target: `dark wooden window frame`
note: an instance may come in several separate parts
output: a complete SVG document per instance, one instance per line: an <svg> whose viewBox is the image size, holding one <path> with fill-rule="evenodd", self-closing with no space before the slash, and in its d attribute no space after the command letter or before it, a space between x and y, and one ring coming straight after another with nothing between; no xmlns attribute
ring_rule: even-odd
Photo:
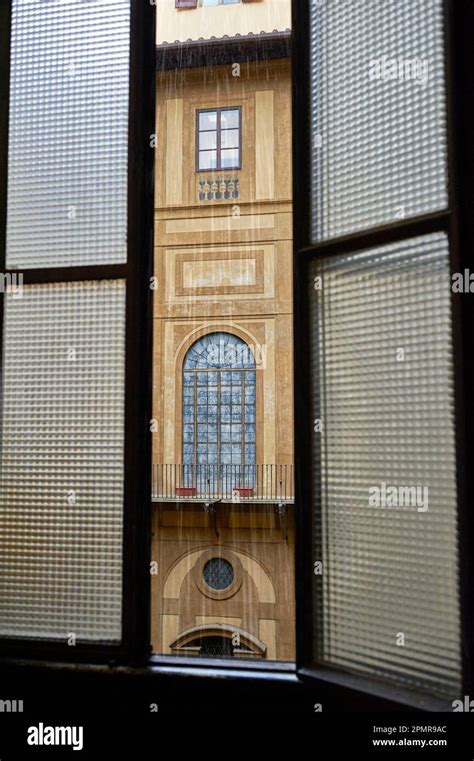
<svg viewBox="0 0 474 761"><path fill-rule="evenodd" d="M153 173L154 159L151 138L155 128L155 9L151 4L131 1L129 84L127 260L125 264L37 268L23 270L23 285L59 282L67 283L88 280L124 279L126 284L124 496L122 622L122 640L119 644L81 643L71 648L64 642L27 639L0 638L0 650L3 655L51 658L55 661L100 662L111 660L131 662L142 659L149 650L149 546L150 522L149 506L151 453L149 427L151 400L152 354L151 350L152 292L150 287L153 256ZM0 6L0 31L2 42L0 54L1 88L0 134L1 138L0 169L2 176L0 195L0 272L8 274L6 267L6 232L8 149L8 85L10 73L9 48L11 17L11 0ZM3 294L0 294L0 343L3 330Z"/></svg>
<svg viewBox="0 0 474 761"><path fill-rule="evenodd" d="M196 109L195 131L196 135L195 149L196 155L196 173L206 173L234 171L238 171L242 169L242 106L228 106L220 108L212 108ZM239 133L238 156L238 162L235 166L225 167L221 167L221 136L222 132L221 121L221 113L228 111L239 111L239 120L238 129ZM217 113L216 133L217 141L216 153L217 159L217 167L208 169L200 168L200 154L203 152L211 152L212 149L199 151L199 138L201 133L207 131L199 129L199 116L204 113ZM215 130L207 130L212 132Z"/></svg>
<svg viewBox="0 0 474 761"><path fill-rule="evenodd" d="M468 115L469 94L473 87L472 35L474 28L474 5L467 0L444 0L448 137L448 209L388 225L379 226L319 243L312 242L310 204L311 171L310 114L310 4L292 0L292 9L295 31L293 37L293 107L294 311L295 424L296 503L299 507L296 536L296 597L297 670L300 676L314 685L320 684L322 678L347 684L351 679L342 673L319 667L313 660L313 561L311 505L316 503L311 477L312 453L311 398L309 384L301 383L301 378L310 378L310 357L307 348L310 344L309 303L309 266L318 257L342 254L374 247L440 231L449 235L451 272L460 272L472 265L474 246L474 144L472 120ZM456 402L455 406L459 537L460 593L462 628L463 695L473 694L473 668L474 518L469 507L474 502L474 482L472 463L474 449L474 395L467 395L474 386L472 350L470 339L474 295L452 294L452 304ZM382 683L355 676L351 681L367 693L381 694ZM406 705L417 705L417 697L386 684L387 693ZM446 701L428 700L424 707L451 709Z"/></svg>
<svg viewBox="0 0 474 761"><path fill-rule="evenodd" d="M295 455L297 504L296 537L296 614L297 664L234 661L230 664L221 659L150 656L149 602L150 584L149 574L150 542L149 497L151 485L149 420L151 408L151 300L148 284L152 269L153 190L152 159L148 140L154 129L155 66L154 62L154 7L132 1L133 17L131 68L131 103L129 193L129 260L126 266L68 268L27 271L24 283L127 276L126 502L124 556L124 641L120 647L99 646L62 648L56 642L37 645L28 641L1 641L0 669L20 676L28 665L31 680L55 674L105 679L112 672L148 688L151 677L170 690L228 691L227 695L246 697L257 687L290 702L303 691L309 699L323 701L329 711L402 710L420 705L417 699L384 683L319 668L312 663L312 561L310 540L311 464L310 398L301 377L309 377L307 288L308 266L314 257L383 244L439 230L449 232L454 272L470 266L474 249L474 143L469 105L474 83L472 47L474 8L470 0L446 0L450 192L449 211L366 231L322 244L311 244L309 206L310 169L309 58L309 3L292 0L293 102L294 295L295 361ZM469 467L474 455L474 397L464 392L474 387L474 371L469 326L474 325L472 302L468 296L453 296L454 332L456 368L456 429L459 470L459 530L464 682L465 694L473 694L472 668L474 569L474 517L467 507L474 502L474 469ZM0 58L0 269L4 268L8 115L8 45L1 45ZM2 40L9 40L9 7L4 3L0 9L0 32ZM438 701L425 701L423 708L437 708Z"/></svg>

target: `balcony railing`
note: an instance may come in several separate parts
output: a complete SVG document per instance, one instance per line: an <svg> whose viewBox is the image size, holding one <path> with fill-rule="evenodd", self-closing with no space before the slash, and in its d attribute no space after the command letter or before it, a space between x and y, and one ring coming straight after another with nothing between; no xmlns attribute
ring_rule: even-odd
<svg viewBox="0 0 474 761"><path fill-rule="evenodd" d="M153 464L152 468L152 498L156 501L171 501L192 500L201 502L214 501L234 502L249 501L256 501L282 503L292 503L294 498L293 464L222 465Z"/></svg>

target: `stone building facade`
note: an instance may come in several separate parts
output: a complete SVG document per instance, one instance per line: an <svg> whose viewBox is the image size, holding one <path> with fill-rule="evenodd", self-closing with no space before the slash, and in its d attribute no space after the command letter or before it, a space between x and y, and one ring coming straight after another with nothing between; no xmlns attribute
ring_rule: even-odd
<svg viewBox="0 0 474 761"><path fill-rule="evenodd" d="M289 2L277 2L276 26L272 26L271 0L253 3L175 8L175 3L163 2L163 26L158 16L159 45L157 80L153 429L153 514L152 637L154 652L292 660L294 656L292 337L291 137L290 57L281 48L289 29ZM216 346L248 347L251 364L242 367L221 357L204 369L201 356ZM211 372L203 380L216 388L199 386L202 370ZM195 381L190 357L197 354ZM205 40L186 38L190 31ZM234 407L225 407L227 393ZM240 43L233 28L246 38Z"/></svg>

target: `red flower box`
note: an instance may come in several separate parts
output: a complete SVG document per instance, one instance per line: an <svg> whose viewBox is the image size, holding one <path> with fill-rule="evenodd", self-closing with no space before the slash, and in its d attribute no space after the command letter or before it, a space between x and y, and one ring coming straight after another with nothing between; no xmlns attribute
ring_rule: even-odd
<svg viewBox="0 0 474 761"><path fill-rule="evenodd" d="M254 488L252 487L234 487L233 490L233 495L241 497L252 497L254 493Z"/></svg>
<svg viewBox="0 0 474 761"><path fill-rule="evenodd" d="M176 486L176 495L185 497L186 496L196 496L196 487L192 486L188 487L182 486Z"/></svg>

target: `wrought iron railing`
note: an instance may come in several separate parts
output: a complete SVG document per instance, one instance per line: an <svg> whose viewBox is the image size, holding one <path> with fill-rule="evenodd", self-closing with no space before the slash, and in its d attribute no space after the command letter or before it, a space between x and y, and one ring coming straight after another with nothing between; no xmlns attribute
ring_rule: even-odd
<svg viewBox="0 0 474 761"><path fill-rule="evenodd" d="M222 465L154 464L152 468L152 498L163 500L193 499L201 501L210 500L292 502L294 498L293 464Z"/></svg>

